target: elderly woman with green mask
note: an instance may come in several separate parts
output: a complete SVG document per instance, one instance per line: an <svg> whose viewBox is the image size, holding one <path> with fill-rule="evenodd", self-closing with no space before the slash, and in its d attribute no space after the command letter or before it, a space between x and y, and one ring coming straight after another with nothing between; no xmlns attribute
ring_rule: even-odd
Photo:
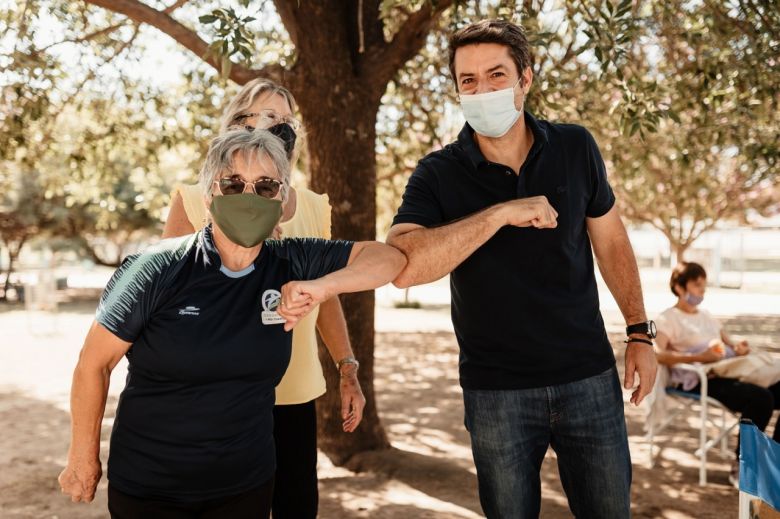
<svg viewBox="0 0 780 519"><path fill-rule="evenodd" d="M110 373L124 354L129 359L128 378L117 409L108 462L109 510L112 518L218 517L253 518L269 516L275 464L272 431L273 393L289 362L292 326L318 303L341 293L373 289L392 280L405 265L405 257L394 248L374 242L352 242L309 239L267 240L277 223L289 183L289 164L281 141L268 132L238 130L225 133L212 142L199 180L213 222L194 235L166 240L140 254L128 258L112 277L101 299L94 324L88 333L74 375L71 399L72 437L67 466L58 478L63 491L75 501L91 501L102 472L99 456L100 433Z"/></svg>
<svg viewBox="0 0 780 519"><path fill-rule="evenodd" d="M291 358L285 375L277 386L274 410L274 437L277 465L274 481L272 513L275 519L316 519L318 510L317 449L317 407L329 405L322 400L314 404L326 391L325 371L338 372L338 382L330 390L338 390L343 432L354 432L361 422L365 401L358 379L358 362L351 347L348 329L339 297L324 302L297 323L293 332ZM265 129L282 139L293 169L305 139L305 131L295 116L297 109L293 94L283 86L266 78L258 77L246 83L229 102L221 117L219 133L238 127L248 130ZM277 228L282 238L331 238L331 208L328 195L316 193L299 185L290 187L283 205L280 223ZM162 237L175 237L194 233L206 225L206 207L199 185L177 184L174 188ZM322 365L319 358L318 334L334 365Z"/></svg>

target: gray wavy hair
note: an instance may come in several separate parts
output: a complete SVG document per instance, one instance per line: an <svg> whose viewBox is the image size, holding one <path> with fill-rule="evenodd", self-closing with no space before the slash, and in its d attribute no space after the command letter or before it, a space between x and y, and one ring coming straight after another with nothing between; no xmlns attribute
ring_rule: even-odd
<svg viewBox="0 0 780 519"><path fill-rule="evenodd" d="M213 183L227 174L233 174L236 154L240 154L247 162L253 162L263 153L270 158L276 168L281 184L282 201L286 203L288 195L290 182L290 164L288 160L281 140L266 130L255 130L251 132L241 129L227 131L214 138L210 143L206 158L199 175L199 185L207 200L211 200Z"/></svg>

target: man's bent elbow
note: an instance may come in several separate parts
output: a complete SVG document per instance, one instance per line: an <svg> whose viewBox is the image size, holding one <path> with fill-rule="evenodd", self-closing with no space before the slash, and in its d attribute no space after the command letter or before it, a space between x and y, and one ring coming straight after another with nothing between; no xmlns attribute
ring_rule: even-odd
<svg viewBox="0 0 780 519"><path fill-rule="evenodd" d="M403 289L409 288L413 286L422 284L425 282L420 280L418 273L412 268L411 262L407 261L406 265L392 282L392 283L396 288Z"/></svg>
<svg viewBox="0 0 780 519"><path fill-rule="evenodd" d="M399 250L394 247L391 247L392 253L392 274L395 279L406 269L408 262L407 258L402 251Z"/></svg>
<svg viewBox="0 0 780 519"><path fill-rule="evenodd" d="M397 288L402 289L410 288L413 284L410 278L405 275L405 269L391 282Z"/></svg>

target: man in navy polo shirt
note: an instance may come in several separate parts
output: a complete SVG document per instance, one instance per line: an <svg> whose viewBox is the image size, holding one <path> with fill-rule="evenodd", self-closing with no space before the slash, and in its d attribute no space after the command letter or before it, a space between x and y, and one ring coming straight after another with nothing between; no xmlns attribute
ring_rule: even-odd
<svg viewBox="0 0 780 519"><path fill-rule="evenodd" d="M652 343L655 328L646 318L635 258L606 176L605 167L593 137L581 126L540 121L522 109L533 79L529 46L521 28L508 22L495 20L476 23L457 31L450 40L450 66L467 122L455 142L423 158L411 177L387 241L404 252L410 261L394 283L401 288L426 283L451 273L452 318L460 349L460 378L464 393L465 423L471 438L482 506L488 518L538 517L541 503L540 468L549 445L556 451L561 479L575 517L620 518L630 516L631 467L620 386L614 357L600 313L591 246L603 276L628 323L625 388L633 388L636 374L640 380L630 399L637 406L653 387L656 367Z"/></svg>

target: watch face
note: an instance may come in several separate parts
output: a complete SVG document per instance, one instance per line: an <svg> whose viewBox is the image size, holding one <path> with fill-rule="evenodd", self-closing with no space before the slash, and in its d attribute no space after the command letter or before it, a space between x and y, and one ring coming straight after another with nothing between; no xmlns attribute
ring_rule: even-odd
<svg viewBox="0 0 780 519"><path fill-rule="evenodd" d="M635 333L639 333L647 335L648 337L652 339L656 338L656 326L654 321L650 320L645 322L635 324L628 326L626 330L627 334Z"/></svg>

